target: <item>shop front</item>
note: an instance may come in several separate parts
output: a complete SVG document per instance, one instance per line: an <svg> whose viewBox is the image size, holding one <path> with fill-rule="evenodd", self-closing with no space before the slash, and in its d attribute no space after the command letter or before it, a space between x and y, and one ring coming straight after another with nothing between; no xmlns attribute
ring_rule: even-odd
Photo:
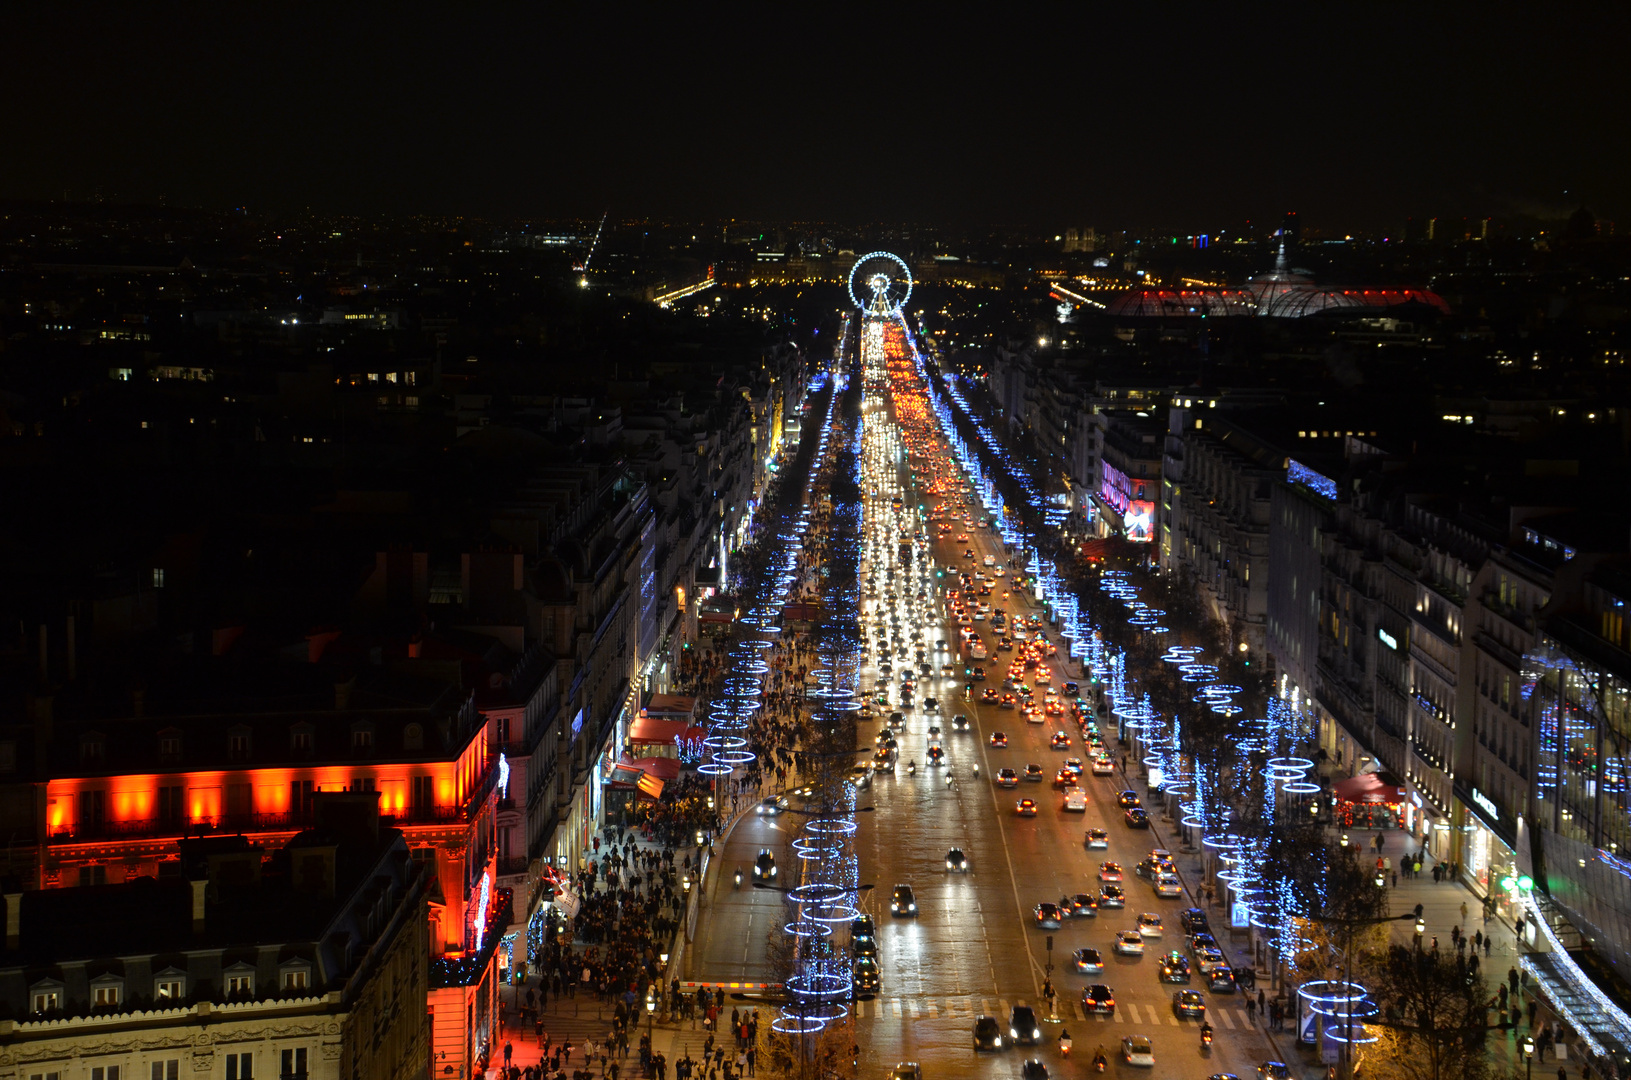
<svg viewBox="0 0 1631 1080"><path fill-rule="evenodd" d="M1408 829L1406 818L1407 795L1397 778L1386 772L1368 772L1337 782L1331 788L1336 800L1336 815L1339 826L1345 829Z"/></svg>
<svg viewBox="0 0 1631 1080"><path fill-rule="evenodd" d="M1458 820L1459 850L1451 857L1459 862L1459 874L1472 890L1484 900L1492 913L1510 921L1523 913L1522 898L1514 887L1525 874L1516 857L1514 842L1518 821L1511 820L1512 830L1506 827L1509 821L1494 802L1475 788L1464 789L1457 785L1455 810Z"/></svg>

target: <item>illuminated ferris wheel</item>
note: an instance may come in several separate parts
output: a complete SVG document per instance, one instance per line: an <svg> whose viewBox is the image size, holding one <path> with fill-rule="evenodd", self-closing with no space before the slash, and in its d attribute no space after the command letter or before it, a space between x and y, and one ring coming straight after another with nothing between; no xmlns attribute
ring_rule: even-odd
<svg viewBox="0 0 1631 1080"><path fill-rule="evenodd" d="M908 266L901 258L889 252L877 251L861 256L853 266L848 279L848 290L851 300L867 315L873 317L886 317L898 315L910 297L913 283Z"/></svg>

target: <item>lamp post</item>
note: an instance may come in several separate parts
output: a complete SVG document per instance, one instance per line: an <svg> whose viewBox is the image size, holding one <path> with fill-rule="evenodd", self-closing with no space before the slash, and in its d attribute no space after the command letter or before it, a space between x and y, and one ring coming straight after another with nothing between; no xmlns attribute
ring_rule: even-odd
<svg viewBox="0 0 1631 1080"><path fill-rule="evenodd" d="M657 1004L655 998L655 987L649 988L645 1004L648 1015L648 1042L653 1035L654 1021Z"/></svg>
<svg viewBox="0 0 1631 1080"><path fill-rule="evenodd" d="M1532 1069L1532 1059L1535 1049L1535 1042L1532 1036L1525 1036L1522 1046L1522 1051L1526 1067L1525 1072L1526 1080L1530 1080Z"/></svg>

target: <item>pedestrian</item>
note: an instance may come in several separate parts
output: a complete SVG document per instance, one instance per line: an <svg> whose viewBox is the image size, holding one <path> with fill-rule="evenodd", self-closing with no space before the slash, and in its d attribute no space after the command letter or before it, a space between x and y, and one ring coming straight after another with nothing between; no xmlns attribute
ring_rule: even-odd
<svg viewBox="0 0 1631 1080"><path fill-rule="evenodd" d="M1442 867L1435 863L1432 873L1434 883L1439 883L1442 879Z"/></svg>
<svg viewBox="0 0 1631 1080"><path fill-rule="evenodd" d="M1392 874L1392 884L1394 888L1398 887L1399 874L1396 869Z"/></svg>
<svg viewBox="0 0 1631 1080"><path fill-rule="evenodd" d="M1259 989L1257 993L1257 1009L1266 1016L1265 1005L1266 996L1263 990Z"/></svg>
<svg viewBox="0 0 1631 1080"><path fill-rule="evenodd" d="M508 1067L512 1064L513 1046L510 1041L506 1041L503 1047L503 1055L505 1066Z"/></svg>
<svg viewBox="0 0 1631 1080"><path fill-rule="evenodd" d="M1483 942L1483 949L1486 959L1490 954L1492 941L1492 937L1486 936Z"/></svg>
<svg viewBox="0 0 1631 1080"><path fill-rule="evenodd" d="M750 1045L746 1052L746 1059L747 1077L754 1077L756 1074L756 1047Z"/></svg>
<svg viewBox="0 0 1631 1080"><path fill-rule="evenodd" d="M1467 922L1468 912L1467 904L1463 901L1460 905L1460 916L1463 923Z"/></svg>
<svg viewBox="0 0 1631 1080"><path fill-rule="evenodd" d="M1257 1008L1256 1000L1248 997L1245 1004L1249 1022L1255 1023Z"/></svg>

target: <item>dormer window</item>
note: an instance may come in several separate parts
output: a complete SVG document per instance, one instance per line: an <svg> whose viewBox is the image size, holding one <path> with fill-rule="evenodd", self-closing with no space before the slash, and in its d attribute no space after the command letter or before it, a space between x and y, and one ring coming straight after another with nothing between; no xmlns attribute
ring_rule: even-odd
<svg viewBox="0 0 1631 1080"><path fill-rule="evenodd" d="M176 762L182 757L182 733L179 729L169 728L160 732L158 737L160 758L166 762Z"/></svg>
<svg viewBox="0 0 1631 1080"><path fill-rule="evenodd" d="M223 973L223 986L228 1000L248 1000L254 997L256 990L256 973L254 968L246 963L240 962L225 969Z"/></svg>
<svg viewBox="0 0 1631 1080"><path fill-rule="evenodd" d="M247 726L239 725L228 730L228 758L235 761L241 761L249 758L251 749L251 731Z"/></svg>
<svg viewBox="0 0 1631 1080"><path fill-rule="evenodd" d="M309 990L311 986L311 964L301 959L284 963L279 970L279 986L284 993L302 992Z"/></svg>
<svg viewBox="0 0 1631 1080"><path fill-rule="evenodd" d="M82 764L99 764L106 760L105 736L99 732L90 732L80 737L79 743L80 753L80 760Z"/></svg>
<svg viewBox="0 0 1631 1080"><path fill-rule="evenodd" d="M354 754L365 755L371 753L373 746L373 739L374 731L371 723L365 721L353 724L351 728L351 746Z"/></svg>
<svg viewBox="0 0 1631 1080"><path fill-rule="evenodd" d="M291 749L295 754L308 755L314 750L315 735L314 727L308 723L301 723L292 726L290 730L290 743Z"/></svg>
<svg viewBox="0 0 1631 1080"><path fill-rule="evenodd" d="M417 723L409 723L403 730L403 745L405 750L414 751L419 751L423 749L423 727Z"/></svg>
<svg viewBox="0 0 1631 1080"><path fill-rule="evenodd" d="M39 981L30 987L29 997L31 1004L31 1012L36 1015L44 1015L53 1013L62 1009L64 985L57 981L48 979Z"/></svg>
<svg viewBox="0 0 1631 1080"><path fill-rule="evenodd" d="M153 999L157 1007L164 1007L178 1005L185 999L187 992L187 978L186 973L174 967L168 967L154 975Z"/></svg>
<svg viewBox="0 0 1631 1080"><path fill-rule="evenodd" d="M119 1007L123 1000L124 981L122 977L111 975L103 975L91 981L90 987L93 1009L111 1009Z"/></svg>

